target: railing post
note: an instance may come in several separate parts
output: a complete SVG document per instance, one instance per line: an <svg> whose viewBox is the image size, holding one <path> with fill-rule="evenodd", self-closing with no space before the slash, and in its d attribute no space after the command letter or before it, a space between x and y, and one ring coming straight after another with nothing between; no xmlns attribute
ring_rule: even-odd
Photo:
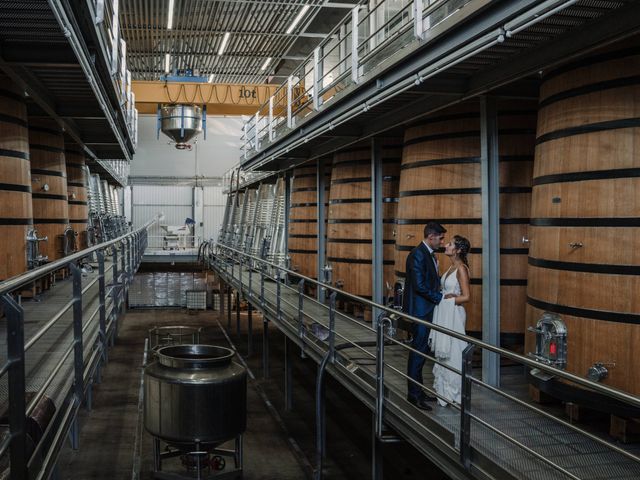
<svg viewBox="0 0 640 480"><path fill-rule="evenodd" d="M418 40L422 40L424 36L423 27L423 0L414 0L413 3L414 27L414 35Z"/></svg>
<svg viewBox="0 0 640 480"><path fill-rule="evenodd" d="M333 291L330 296L329 303L329 362L333 364L335 361L335 324L336 302L337 292Z"/></svg>
<svg viewBox="0 0 640 480"><path fill-rule="evenodd" d="M269 107L268 128L268 137L270 142L273 141L274 137L273 120L273 110L274 98L272 95L269 99Z"/></svg>
<svg viewBox="0 0 640 480"><path fill-rule="evenodd" d="M99 306L100 307L99 314L99 334L102 350L103 361L107 362L108 360L107 338L106 325L106 300L105 275L104 250L102 249L96 251L98 263Z"/></svg>
<svg viewBox="0 0 640 480"><path fill-rule="evenodd" d="M242 282L242 272L243 262L243 258L242 254L238 254L239 258L239 289L242 294L243 283Z"/></svg>
<svg viewBox="0 0 640 480"><path fill-rule="evenodd" d="M228 313L227 324L227 328L229 331L231 327L232 307L232 302L231 298L232 290L230 283L227 286L227 303L228 309L227 313Z"/></svg>
<svg viewBox="0 0 640 480"><path fill-rule="evenodd" d="M383 477L384 462L383 461L382 442L384 430L384 402L385 386L384 379L385 375L384 350L384 342L385 336L384 331L385 327L389 327L392 323L388 317L382 317L376 326L376 394L374 414L374 423L372 439L372 480L381 480Z"/></svg>
<svg viewBox="0 0 640 480"><path fill-rule="evenodd" d="M79 405L82 403L84 395L84 370L83 347L83 333L82 329L83 325L82 285L82 276L80 268L72 261L69 266L72 273L73 301L73 321L74 343L74 388L76 399Z"/></svg>
<svg viewBox="0 0 640 480"><path fill-rule="evenodd" d="M357 6L352 9L352 26L351 57L352 81L357 84L359 80L358 63L359 65L358 52L359 40L358 35L359 13L359 6Z"/></svg>
<svg viewBox="0 0 640 480"><path fill-rule="evenodd" d="M301 339L304 333L303 318L303 310L304 288L304 279L300 279L298 283L298 295L299 299L298 306L298 334Z"/></svg>
<svg viewBox="0 0 640 480"><path fill-rule="evenodd" d="M472 357L474 348L474 344L469 344L462 353L462 365L461 372L462 376L461 395L460 424L460 459L466 469L470 470L471 458L470 435L471 418L469 414L471 407L471 398L472 382L470 376L472 373Z"/></svg>
<svg viewBox="0 0 640 480"><path fill-rule="evenodd" d="M260 274L260 303L262 308L264 308L265 302L264 292L265 286L265 265L261 263Z"/></svg>
<svg viewBox="0 0 640 480"><path fill-rule="evenodd" d="M319 110L321 104L320 101L320 48L319 46L314 49L313 59L314 57L313 70L313 107L315 111Z"/></svg>
<svg viewBox="0 0 640 480"><path fill-rule="evenodd" d="M95 12L94 25L98 25L104 21L105 0L97 0L96 3Z"/></svg>
<svg viewBox="0 0 640 480"><path fill-rule="evenodd" d="M377 323L376 352L376 393L375 416L375 434L378 439L382 438L383 430L384 404L384 330L385 326L389 326L391 322L386 316Z"/></svg>
<svg viewBox="0 0 640 480"><path fill-rule="evenodd" d="M25 374L24 329L24 309L7 293L2 298L7 324L7 359L9 363L8 371L9 419L9 428L11 437L10 444L10 480L20 480L29 478L27 471L26 442L26 429Z"/></svg>
<svg viewBox="0 0 640 480"><path fill-rule="evenodd" d="M245 160L248 159L248 141L249 143L248 134L248 125L249 121L248 121L244 123L243 128L243 132L244 142L243 146L244 150L244 156Z"/></svg>
<svg viewBox="0 0 640 480"><path fill-rule="evenodd" d="M248 290L248 298L251 299L253 298L252 285L252 266L253 265L249 264L249 269Z"/></svg>
<svg viewBox="0 0 640 480"><path fill-rule="evenodd" d="M255 133L254 131L255 151L257 152L260 150L259 145L259 112L255 112L254 123L254 127Z"/></svg>
<svg viewBox="0 0 640 480"><path fill-rule="evenodd" d="M282 320L281 307L281 271L278 269L276 273L276 315L278 320L280 321Z"/></svg>
<svg viewBox="0 0 640 480"><path fill-rule="evenodd" d="M292 99L293 79L291 75L287 79L287 128L293 128L292 104Z"/></svg>

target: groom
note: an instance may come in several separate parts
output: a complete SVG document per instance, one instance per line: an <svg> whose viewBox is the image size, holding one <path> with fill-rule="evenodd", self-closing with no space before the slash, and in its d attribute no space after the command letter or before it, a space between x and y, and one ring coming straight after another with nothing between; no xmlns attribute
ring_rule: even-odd
<svg viewBox="0 0 640 480"><path fill-rule="evenodd" d="M446 229L437 222L429 222L424 228L424 240L409 253L406 262L406 275L403 302L403 312L432 323L434 308L441 301L440 282L437 262L434 251L443 246ZM425 410L432 410L428 403L436 398L426 395L420 386L423 382L422 371L426 359L412 350L409 355L407 371L407 376L418 384L408 380L408 393L407 400L418 408ZM412 348L424 354L428 353L428 339L430 330L426 325L415 323L413 327L413 337Z"/></svg>

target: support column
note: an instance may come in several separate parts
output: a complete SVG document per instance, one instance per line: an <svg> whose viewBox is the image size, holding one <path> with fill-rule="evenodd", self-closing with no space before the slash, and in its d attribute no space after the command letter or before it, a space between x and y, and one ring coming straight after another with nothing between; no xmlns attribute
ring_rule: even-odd
<svg viewBox="0 0 640 480"><path fill-rule="evenodd" d="M482 265L483 269L482 286L482 311L483 327L482 340L496 346L500 346L500 258L499 163L499 155L497 113L496 102L495 98L485 96L480 98L481 112L481 181L482 203ZM498 387L500 380L500 360L498 355L484 350L482 354L482 380L493 386Z"/></svg>
<svg viewBox="0 0 640 480"><path fill-rule="evenodd" d="M240 299L241 295L240 291L236 291L236 334L239 340L240 336Z"/></svg>
<svg viewBox="0 0 640 480"><path fill-rule="evenodd" d="M372 480L383 480L384 476L384 472L383 465L384 467L383 454L383 443L378 438L376 434L376 416L374 412L372 419L372 447L371 470L371 476Z"/></svg>
<svg viewBox="0 0 640 480"><path fill-rule="evenodd" d="M325 167L322 159L318 159L317 178L316 184L317 192L317 196L316 200L317 204L317 268L317 279L322 282L324 279L324 268L326 261L326 245L325 238L326 234L325 217L325 212L326 194L325 189L326 185L325 176ZM324 303L324 291L318 287L316 294L319 301Z"/></svg>
<svg viewBox="0 0 640 480"><path fill-rule="evenodd" d="M262 359L263 371L263 378L268 379L270 375L269 368L269 326L268 321L265 315L263 315L263 355Z"/></svg>
<svg viewBox="0 0 640 480"><path fill-rule="evenodd" d="M230 286L227 286L227 304L228 308L227 313L228 313L227 318L227 328L230 332L231 327L232 307L231 294L231 290Z"/></svg>
<svg viewBox="0 0 640 480"><path fill-rule="evenodd" d="M288 170L285 174L285 187L284 210L284 250L286 253L288 258L289 247L288 243L289 235L290 213L291 195L291 187L292 171ZM287 260L286 268L291 268L289 263ZM285 276L286 279L286 273Z"/></svg>
<svg viewBox="0 0 640 480"><path fill-rule="evenodd" d="M383 281L384 274L383 259L384 255L383 248L383 186L382 148L380 139L375 137L371 139L371 209L372 231L372 300L377 303L383 304ZM375 308L372 312L373 327L375 328L380 309Z"/></svg>
<svg viewBox="0 0 640 480"><path fill-rule="evenodd" d="M253 351L253 336L252 313L252 306L250 302L248 302L247 320L248 324L248 329L247 352L247 356L251 358Z"/></svg>
<svg viewBox="0 0 640 480"><path fill-rule="evenodd" d="M284 339L284 351L285 373L284 383L285 397L285 411L292 411L293 390L292 359L293 361L292 343L285 334Z"/></svg>

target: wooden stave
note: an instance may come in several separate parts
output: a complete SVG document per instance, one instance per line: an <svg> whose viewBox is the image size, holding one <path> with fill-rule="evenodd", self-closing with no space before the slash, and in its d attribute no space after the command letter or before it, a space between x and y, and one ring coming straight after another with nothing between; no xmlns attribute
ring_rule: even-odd
<svg viewBox="0 0 640 480"><path fill-rule="evenodd" d="M67 175L68 209L70 223L77 235L78 248L81 249L87 248L88 244L87 232L89 211L86 172L86 160L84 154L76 144L70 143L65 141L65 160Z"/></svg>
<svg viewBox="0 0 640 480"><path fill-rule="evenodd" d="M295 168L292 174L288 246L288 251L291 269L311 278L317 278L317 191L317 163ZM326 199L328 196L331 172L327 166L325 169ZM325 218L326 218L328 203L325 203Z"/></svg>
<svg viewBox="0 0 640 480"><path fill-rule="evenodd" d="M372 298L371 280L373 273L372 269L371 242L372 235L371 214L371 147L352 149L335 154L332 170L332 178L329 202L329 217L327 231L327 261L333 266L333 284L343 285L344 291L367 298ZM400 151L397 142L387 141L382 144L383 180L383 291L389 295L393 286L393 247L395 243L395 221L397 193L399 177ZM347 201L356 203L339 203Z"/></svg>
<svg viewBox="0 0 640 480"><path fill-rule="evenodd" d="M638 76L640 52L637 48L601 53L549 73L541 85L539 129L534 178L527 315L527 325L534 326L545 310L557 313L566 324L568 333L567 371L583 377L595 362L607 362L609 373L603 383L636 395L640 394L640 374L633 368L635 347L640 343L640 302L637 293L640 289L638 229L640 222L634 222L640 215L640 163L637 152L640 144L640 126L637 121L640 102L640 86L624 80ZM535 336L531 334L526 337L526 351L535 351ZM570 248L569 243L583 243L581 248Z"/></svg>
<svg viewBox="0 0 640 480"><path fill-rule="evenodd" d="M66 229L70 226L69 217L67 184L63 134L61 129L53 119L29 118L29 142L31 165L32 198L34 225L41 237L47 236L48 240L39 244L40 254L52 261L63 257L62 246L62 237ZM46 192L42 189L46 183L50 189Z"/></svg>
<svg viewBox="0 0 640 480"><path fill-rule="evenodd" d="M395 274L403 279L407 254L422 240L422 230L427 220L439 221L448 230L446 240L456 234L468 237L472 246L469 262L471 267L471 301L465 306L467 314L467 332L478 335L481 331L482 295L482 261L481 250L482 240L480 178L480 141L479 106L471 101L448 109L427 120L420 130L411 127L405 131L405 144L401 177L395 264ZM501 218L500 232L501 236L501 335L503 344L522 344L526 300L527 248L522 243L522 238L527 236L530 205L530 191L535 129L535 105L528 102L518 103L503 101L498 103L498 127L500 132ZM432 200L439 210L434 214L413 215L406 212L417 212L429 197L421 195L406 196L407 190L435 190ZM451 174L459 180L452 186L466 190L451 194L441 191L443 184ZM430 174L432 184L422 188L419 172L441 170L436 174ZM441 274L448 268L448 260L440 253L439 258ZM414 145L427 145L426 152L416 152ZM425 165L412 168L405 165L417 162L429 162ZM518 188L508 194L507 186ZM428 139L420 143L420 138Z"/></svg>
<svg viewBox="0 0 640 480"><path fill-rule="evenodd" d="M4 280L27 271L27 234L33 227L32 201L26 102L21 89L6 77L0 75L0 115L1 134L0 141L0 175L2 186L0 190L0 204L4 211L0 224L0 237L3 241L0 251L0 280Z"/></svg>

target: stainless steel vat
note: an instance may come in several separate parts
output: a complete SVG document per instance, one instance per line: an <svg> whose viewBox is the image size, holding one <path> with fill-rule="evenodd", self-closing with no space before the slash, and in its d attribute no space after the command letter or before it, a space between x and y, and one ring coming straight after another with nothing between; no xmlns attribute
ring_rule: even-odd
<svg viewBox="0 0 640 480"><path fill-rule="evenodd" d="M176 148L180 149L189 148L188 143L191 140L203 130L202 108L196 105L176 104L171 105L162 105L160 113L161 127L161 131L176 143Z"/></svg>
<svg viewBox="0 0 640 480"><path fill-rule="evenodd" d="M144 379L144 422L146 430L152 435L183 451L192 451L198 449L210 449L243 433L246 428L246 369L233 361L234 351L224 347L208 345L174 345L157 349L156 360L145 368Z"/></svg>

